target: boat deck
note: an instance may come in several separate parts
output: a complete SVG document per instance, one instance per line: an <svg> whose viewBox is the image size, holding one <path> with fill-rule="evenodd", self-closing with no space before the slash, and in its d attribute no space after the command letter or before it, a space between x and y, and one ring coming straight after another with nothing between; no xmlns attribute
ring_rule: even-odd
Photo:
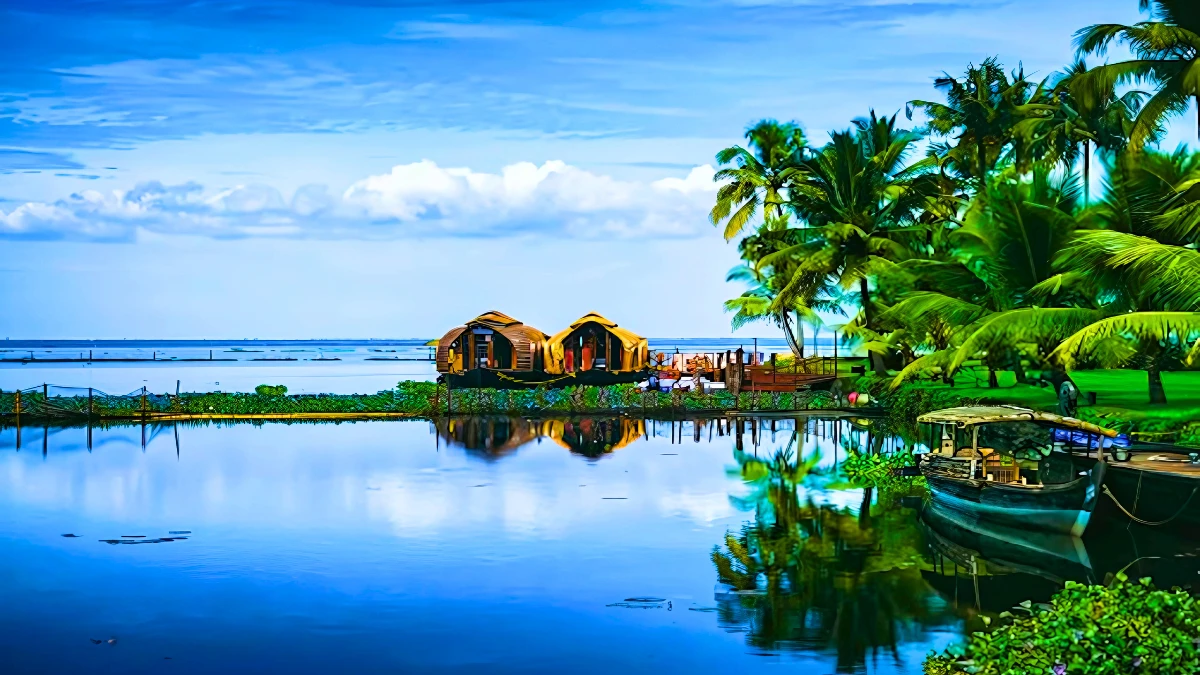
<svg viewBox="0 0 1200 675"><path fill-rule="evenodd" d="M1113 466L1174 475L1192 478L1200 478L1200 464L1192 463L1188 457L1161 453L1132 455L1128 461L1118 462L1113 462Z"/></svg>

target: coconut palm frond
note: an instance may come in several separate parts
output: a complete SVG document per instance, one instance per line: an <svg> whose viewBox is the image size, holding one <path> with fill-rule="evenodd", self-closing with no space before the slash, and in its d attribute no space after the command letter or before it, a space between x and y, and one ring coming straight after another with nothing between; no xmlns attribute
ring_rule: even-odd
<svg viewBox="0 0 1200 675"><path fill-rule="evenodd" d="M1097 352L1097 348L1113 337L1136 343L1162 343L1174 339L1189 344L1200 335L1200 312L1136 312L1109 317L1085 326L1068 337L1050 355L1065 367L1069 368L1082 358L1102 358L1109 355Z"/></svg>
<svg viewBox="0 0 1200 675"><path fill-rule="evenodd" d="M1127 292L1138 300L1139 307L1169 310L1200 311L1200 253L1193 249L1164 244L1149 238L1120 232L1104 231L1080 233L1063 251L1059 257L1061 264L1085 273L1108 271L1124 277Z"/></svg>
<svg viewBox="0 0 1200 675"><path fill-rule="evenodd" d="M984 318L958 349L950 368L955 371L968 359L996 349L1008 349L1015 345L1032 343L1039 344L1056 344L1103 317L1103 313L1097 310L1074 308L1029 308L996 313Z"/></svg>
<svg viewBox="0 0 1200 675"><path fill-rule="evenodd" d="M890 388L894 390L910 379L920 374L936 370L942 372L946 372L954 362L958 350L952 349L947 349L924 355L910 363L893 378Z"/></svg>
<svg viewBox="0 0 1200 675"><path fill-rule="evenodd" d="M924 325L931 320L939 320L950 325L967 326L989 312L985 308L970 302L936 292L917 292L908 295L880 315L879 320L885 323L897 325Z"/></svg>

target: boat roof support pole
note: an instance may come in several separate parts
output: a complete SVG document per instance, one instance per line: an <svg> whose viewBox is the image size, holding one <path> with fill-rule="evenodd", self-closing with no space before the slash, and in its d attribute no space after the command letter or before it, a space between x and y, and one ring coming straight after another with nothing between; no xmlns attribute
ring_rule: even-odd
<svg viewBox="0 0 1200 675"><path fill-rule="evenodd" d="M978 454L978 437L979 425L972 426L972 452L970 468L971 474L971 479L974 479L976 475L976 465Z"/></svg>

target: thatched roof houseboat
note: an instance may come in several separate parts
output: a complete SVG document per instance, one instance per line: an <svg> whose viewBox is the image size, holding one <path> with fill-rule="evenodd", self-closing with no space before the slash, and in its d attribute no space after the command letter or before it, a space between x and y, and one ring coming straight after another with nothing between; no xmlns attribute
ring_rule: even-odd
<svg viewBox="0 0 1200 675"><path fill-rule="evenodd" d="M547 336L541 331L497 311L489 311L446 333L439 341L436 354L436 368L439 373L459 374L480 368L504 371L530 372L544 370L544 347Z"/></svg>
<svg viewBox="0 0 1200 675"><path fill-rule="evenodd" d="M649 356L648 344L646 339L618 325L595 312L591 312L572 323L569 327L549 338L546 344L545 368L548 373L557 374L592 371L603 371L611 373L635 373L643 370L648 366Z"/></svg>

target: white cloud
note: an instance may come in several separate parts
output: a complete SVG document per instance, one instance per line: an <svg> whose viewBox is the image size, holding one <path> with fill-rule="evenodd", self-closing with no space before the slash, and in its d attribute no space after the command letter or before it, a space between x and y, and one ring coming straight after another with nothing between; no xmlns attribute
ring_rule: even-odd
<svg viewBox="0 0 1200 675"><path fill-rule="evenodd" d="M716 189L712 166L695 166L684 178L670 177L650 182L621 180L555 161L510 164L497 173L478 172L468 168L443 168L429 160L394 167L390 172L360 179L338 196L322 185L303 185L288 199L271 186L256 183L211 190L193 182L174 186L150 181L125 191L86 190L52 203L25 203L8 212L0 211L0 236L25 238L130 239L140 231L197 234L218 237L271 236L337 238L395 238L409 236L506 236L537 232L584 238L599 236L644 237L687 237L708 231L706 215Z"/></svg>

